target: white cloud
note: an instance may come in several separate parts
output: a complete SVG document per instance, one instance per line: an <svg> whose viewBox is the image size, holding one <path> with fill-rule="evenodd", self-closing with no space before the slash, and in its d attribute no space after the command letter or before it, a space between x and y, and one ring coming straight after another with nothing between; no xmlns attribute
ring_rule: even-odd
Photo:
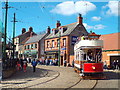
<svg viewBox="0 0 120 90"><path fill-rule="evenodd" d="M103 9L108 8L109 8L106 12L107 15L113 15L118 16L118 6L119 2L117 1L109 1L108 4L102 7Z"/></svg>
<svg viewBox="0 0 120 90"><path fill-rule="evenodd" d="M88 25L87 23L83 23L83 25L84 25L86 29L91 29L98 30L103 29L107 26L105 26L101 24L96 25L92 26Z"/></svg>
<svg viewBox="0 0 120 90"><path fill-rule="evenodd" d="M99 25L95 25L94 28L94 29L98 30L99 29L104 29L106 27L104 25L100 24Z"/></svg>
<svg viewBox="0 0 120 90"><path fill-rule="evenodd" d="M92 21L100 21L101 19L101 17L94 16L93 18L92 16Z"/></svg>
<svg viewBox="0 0 120 90"><path fill-rule="evenodd" d="M93 29L94 27L87 24L88 23L83 23L83 25L84 25L86 29Z"/></svg>
<svg viewBox="0 0 120 90"><path fill-rule="evenodd" d="M90 11L92 11L96 9L96 7L93 3L86 1L78 1L74 3L73 1L65 1L67 2L63 2L57 5L56 6L55 8L50 11L50 12L59 14L64 15L70 15L74 14L79 13L83 15L87 15L85 14L88 13Z"/></svg>

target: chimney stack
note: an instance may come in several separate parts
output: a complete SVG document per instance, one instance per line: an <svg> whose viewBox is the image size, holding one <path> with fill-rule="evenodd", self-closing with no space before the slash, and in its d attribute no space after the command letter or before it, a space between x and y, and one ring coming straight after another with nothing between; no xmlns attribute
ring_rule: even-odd
<svg viewBox="0 0 120 90"><path fill-rule="evenodd" d="M47 30L47 34L48 32L50 35L51 30L50 26L48 26Z"/></svg>
<svg viewBox="0 0 120 90"><path fill-rule="evenodd" d="M26 32L26 29L24 28L22 28L22 34Z"/></svg>
<svg viewBox="0 0 120 90"><path fill-rule="evenodd" d="M33 32L33 28L31 26L29 29L29 32Z"/></svg>
<svg viewBox="0 0 120 90"><path fill-rule="evenodd" d="M79 14L78 19L78 23L81 24L82 24L82 19L83 19L81 14Z"/></svg>
<svg viewBox="0 0 120 90"><path fill-rule="evenodd" d="M56 27L57 29L60 25L61 26L60 20L59 22L57 19Z"/></svg>

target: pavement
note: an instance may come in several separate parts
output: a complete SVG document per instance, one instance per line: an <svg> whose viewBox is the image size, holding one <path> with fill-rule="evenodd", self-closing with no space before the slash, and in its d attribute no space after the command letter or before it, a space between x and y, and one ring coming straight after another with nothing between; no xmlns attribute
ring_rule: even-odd
<svg viewBox="0 0 120 90"><path fill-rule="evenodd" d="M54 66L49 66L41 65L37 65L37 68L35 73L32 72L32 66L29 64L27 68L27 72L19 71L18 71L11 77L2 81L2 88L93 88L95 85L95 88L119 88L119 79L120 81L119 74L120 76L119 71L115 70L114 71L106 70L104 74L108 77L107 78L106 80L81 80L80 76L76 73L75 73L73 68L71 67L66 67L60 66L62 67ZM96 84L97 81L97 86Z"/></svg>

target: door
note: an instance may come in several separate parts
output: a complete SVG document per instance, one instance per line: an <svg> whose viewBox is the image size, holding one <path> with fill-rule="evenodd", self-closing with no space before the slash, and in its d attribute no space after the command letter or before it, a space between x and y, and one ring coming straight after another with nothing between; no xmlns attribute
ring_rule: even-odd
<svg viewBox="0 0 120 90"><path fill-rule="evenodd" d="M60 62L62 66L63 64L63 56L61 56L61 62Z"/></svg>

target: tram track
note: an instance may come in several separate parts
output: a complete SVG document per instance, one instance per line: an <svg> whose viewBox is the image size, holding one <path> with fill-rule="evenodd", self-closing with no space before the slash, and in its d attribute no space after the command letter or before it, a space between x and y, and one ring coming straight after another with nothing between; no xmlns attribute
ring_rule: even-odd
<svg viewBox="0 0 120 90"><path fill-rule="evenodd" d="M96 82L90 90L94 90L97 84L98 84L98 80L96 80Z"/></svg>
<svg viewBox="0 0 120 90"><path fill-rule="evenodd" d="M47 83L54 80L60 76L60 72L56 71L54 72L57 72L57 76L55 76L55 77L50 79L43 82L42 82L32 85L25 87L23 88L28 88L39 85L46 83Z"/></svg>
<svg viewBox="0 0 120 90"><path fill-rule="evenodd" d="M28 83L28 81L30 82L30 81L34 81L37 80L39 78L33 79L33 80L25 80L25 81L22 81L20 82L20 81L19 82L13 82L13 83L10 82L11 83L7 82L7 83L4 83L4 81L2 81L3 83L1 83L3 88L5 87L14 86L14 85L18 85L18 84L25 84L25 83ZM42 77L46 77L48 75L48 70L46 70L46 74L42 76L40 78L42 78ZM7 84L7 85L4 85L4 84ZM9 85L8 85L9 84ZM4 85L4 86L3 85Z"/></svg>

